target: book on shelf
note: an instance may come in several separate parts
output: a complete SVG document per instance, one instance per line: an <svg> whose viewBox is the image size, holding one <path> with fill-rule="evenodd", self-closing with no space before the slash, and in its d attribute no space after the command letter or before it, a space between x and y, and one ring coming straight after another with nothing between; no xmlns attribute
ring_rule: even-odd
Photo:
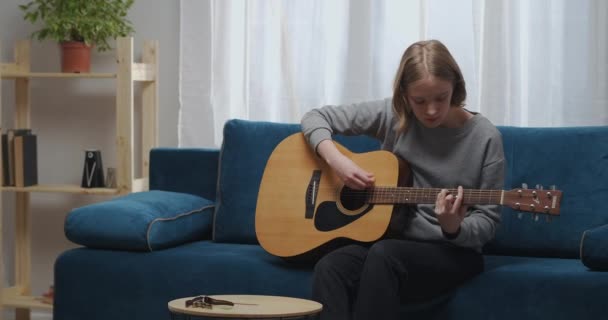
<svg viewBox="0 0 608 320"><path fill-rule="evenodd" d="M25 187L35 185L38 183L37 156L37 139L36 135L30 134L31 135L16 136L14 139L14 161L15 187Z"/></svg>
<svg viewBox="0 0 608 320"><path fill-rule="evenodd" d="M37 137L32 133L31 129L9 129L6 133L2 135L2 145L3 185L8 186L12 186L23 187L37 184L37 177L38 173L37 162Z"/></svg>

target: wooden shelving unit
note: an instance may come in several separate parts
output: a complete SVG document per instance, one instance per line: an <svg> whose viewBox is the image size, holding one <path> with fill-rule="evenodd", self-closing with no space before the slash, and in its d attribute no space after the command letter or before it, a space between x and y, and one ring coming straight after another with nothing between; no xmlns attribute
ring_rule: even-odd
<svg viewBox="0 0 608 320"><path fill-rule="evenodd" d="M2 192L14 192L16 196L15 211L15 286L0 290L0 310L5 307L16 308L17 319L22 320L30 319L30 309L52 309L52 305L42 303L39 298L31 295L31 235L29 202L31 192L46 192L101 195L120 195L148 189L149 150L158 145L158 55L158 41L148 41L144 43L141 62L134 62L133 38L119 38L116 44L116 73L98 73L76 74L34 72L30 70L30 41L24 40L17 43L14 50L14 62L0 63L0 79L15 81L14 128L30 128L30 78L72 79L115 79L116 89L116 188L83 188L79 185L56 185L42 184L26 187L16 187L0 186L0 229L2 225ZM135 173L134 124L134 83L141 83L141 147L140 151L141 157L140 172ZM0 85L0 124L2 119L2 94ZM3 257L2 248L3 236L0 236L0 257ZM0 262L0 276L5 275ZM2 170L0 161L0 181L2 181Z"/></svg>
<svg viewBox="0 0 608 320"><path fill-rule="evenodd" d="M3 298L2 302L4 307L14 307L14 308L27 310L31 309L52 310L52 305L42 302L39 297L30 296L21 294L22 289L15 287L10 287L5 289L4 287L2 296Z"/></svg>

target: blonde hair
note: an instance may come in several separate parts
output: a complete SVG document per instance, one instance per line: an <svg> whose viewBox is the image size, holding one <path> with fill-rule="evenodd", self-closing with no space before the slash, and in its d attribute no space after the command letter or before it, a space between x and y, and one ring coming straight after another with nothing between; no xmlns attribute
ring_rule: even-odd
<svg viewBox="0 0 608 320"><path fill-rule="evenodd" d="M441 79L452 82L453 86L453 91L450 103L451 106L462 107L466 98L466 93L465 82L459 67L455 60L447 48L439 40L430 40L426 41L419 41L409 46L404 52L394 81L393 108L398 120L397 132L404 133L408 127L409 119L412 115L412 110L407 100L407 90L409 85L414 82L422 79L428 74Z"/></svg>

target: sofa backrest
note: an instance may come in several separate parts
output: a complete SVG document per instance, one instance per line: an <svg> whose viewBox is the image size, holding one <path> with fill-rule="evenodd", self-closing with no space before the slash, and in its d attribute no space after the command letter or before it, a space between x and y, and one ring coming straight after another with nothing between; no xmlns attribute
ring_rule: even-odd
<svg viewBox="0 0 608 320"><path fill-rule="evenodd" d="M214 241L233 243L258 243L255 232L255 212L259 187L267 161L275 147L287 136L300 131L300 125L280 123L238 120L229 120L224 127L222 148L221 146L216 208L213 235ZM380 144L377 140L363 136L352 137L336 136L336 140L354 152L364 152L378 149Z"/></svg>
<svg viewBox="0 0 608 320"><path fill-rule="evenodd" d="M581 235L585 230L608 223L608 205L603 201L608 195L608 127L523 128L519 127L498 127L502 134L506 159L505 190L519 188L523 182L533 189L537 183L547 188L552 185L563 191L560 215L547 222L542 215L536 223L527 212L519 219L517 212L507 207L502 208L502 221L495 239L483 248L487 253L511 255L578 257ZM218 242L245 243L257 243L255 232L255 211L259 186L267 160L277 144L289 135L300 131L300 124L292 124L239 120L230 120L225 124L223 143L221 148L213 239ZM336 140L354 152L364 152L379 149L379 141L365 136L353 137L336 136Z"/></svg>
<svg viewBox="0 0 608 320"><path fill-rule="evenodd" d="M520 219L516 211L505 207L502 211L502 222L495 239L485 247L485 252L498 254L564 257L578 258L582 233L586 230L608 223L608 204L605 199L608 195L608 127L523 128L519 127L498 127L502 134L507 164L506 168L505 189L520 188L523 182L533 189L538 183L546 188L552 185L563 192L560 215L547 222L544 216L539 216L539 221L535 222L530 214L525 214Z"/></svg>

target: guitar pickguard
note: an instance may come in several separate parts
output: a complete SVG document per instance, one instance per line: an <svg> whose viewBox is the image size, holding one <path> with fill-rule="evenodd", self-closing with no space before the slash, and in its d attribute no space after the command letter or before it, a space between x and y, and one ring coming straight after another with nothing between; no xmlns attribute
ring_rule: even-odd
<svg viewBox="0 0 608 320"><path fill-rule="evenodd" d="M361 213L354 215L347 215L340 212L336 203L332 201L324 201L318 207L314 219L315 228L320 231L331 231L345 226L355 221L363 216L368 212L372 210L373 205L367 206Z"/></svg>

